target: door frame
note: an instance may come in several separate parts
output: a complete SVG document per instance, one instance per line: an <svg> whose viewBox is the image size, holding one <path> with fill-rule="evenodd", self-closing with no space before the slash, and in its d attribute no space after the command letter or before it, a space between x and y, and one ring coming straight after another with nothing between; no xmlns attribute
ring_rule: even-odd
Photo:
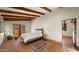
<svg viewBox="0 0 79 59"><path fill-rule="evenodd" d="M76 46L77 34L77 19L75 18L70 18L72 19L68 19L62 20L62 27L63 25L63 21L70 20L74 21L73 26L73 43L75 48ZM63 28L62 30L62 47L64 47L64 43L63 34Z"/></svg>

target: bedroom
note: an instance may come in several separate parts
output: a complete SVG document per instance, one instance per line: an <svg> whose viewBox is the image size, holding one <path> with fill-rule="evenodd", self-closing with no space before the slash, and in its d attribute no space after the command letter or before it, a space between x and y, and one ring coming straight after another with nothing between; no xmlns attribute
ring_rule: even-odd
<svg viewBox="0 0 79 59"><path fill-rule="evenodd" d="M69 47L63 47L62 30L62 20L70 19L74 18L72 19L76 18L77 19L77 24L75 25L78 25L79 24L78 22L79 22L78 18L79 12L78 13L79 8L69 7L70 8L64 7L0 7L0 15L1 13L0 19L2 23L0 24L1 28L0 27L0 32L7 33L7 35L5 35L5 39L0 40L0 51L18 52L27 52L25 51L29 52L33 51L40 52L40 51L45 52L62 52L67 51L65 52L72 51L77 51L76 49ZM76 40L76 44L77 48L79 46L78 37L79 33L78 32L78 26L77 29ZM25 43L29 40L25 40L28 39L28 38L32 40L32 42ZM21 25L24 25L23 30L21 30ZM17 25L15 26L13 28L13 25ZM17 27L18 29L18 30L16 29ZM26 9L26 13L25 11Z"/></svg>

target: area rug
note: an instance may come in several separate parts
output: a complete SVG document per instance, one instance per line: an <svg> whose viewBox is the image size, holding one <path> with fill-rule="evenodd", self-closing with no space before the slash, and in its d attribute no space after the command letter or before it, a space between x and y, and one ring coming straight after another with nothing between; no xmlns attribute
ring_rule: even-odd
<svg viewBox="0 0 79 59"><path fill-rule="evenodd" d="M30 46L33 50L35 52L43 52L43 51L48 45L47 41L42 41L44 40L36 42L35 42L30 45Z"/></svg>

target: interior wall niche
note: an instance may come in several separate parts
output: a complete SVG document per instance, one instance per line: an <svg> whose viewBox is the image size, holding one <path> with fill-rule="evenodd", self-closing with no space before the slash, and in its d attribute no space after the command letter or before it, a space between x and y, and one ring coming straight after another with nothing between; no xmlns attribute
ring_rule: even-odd
<svg viewBox="0 0 79 59"><path fill-rule="evenodd" d="M0 14L0 32L3 32L3 18Z"/></svg>

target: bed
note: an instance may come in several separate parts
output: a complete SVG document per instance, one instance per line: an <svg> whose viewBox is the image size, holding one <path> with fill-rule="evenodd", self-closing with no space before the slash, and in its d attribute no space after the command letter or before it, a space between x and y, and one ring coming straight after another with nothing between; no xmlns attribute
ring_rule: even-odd
<svg viewBox="0 0 79 59"><path fill-rule="evenodd" d="M35 29L38 31L31 33L25 33L20 36L21 41L25 43L36 40L38 40L38 39L43 37L43 30L41 29Z"/></svg>

